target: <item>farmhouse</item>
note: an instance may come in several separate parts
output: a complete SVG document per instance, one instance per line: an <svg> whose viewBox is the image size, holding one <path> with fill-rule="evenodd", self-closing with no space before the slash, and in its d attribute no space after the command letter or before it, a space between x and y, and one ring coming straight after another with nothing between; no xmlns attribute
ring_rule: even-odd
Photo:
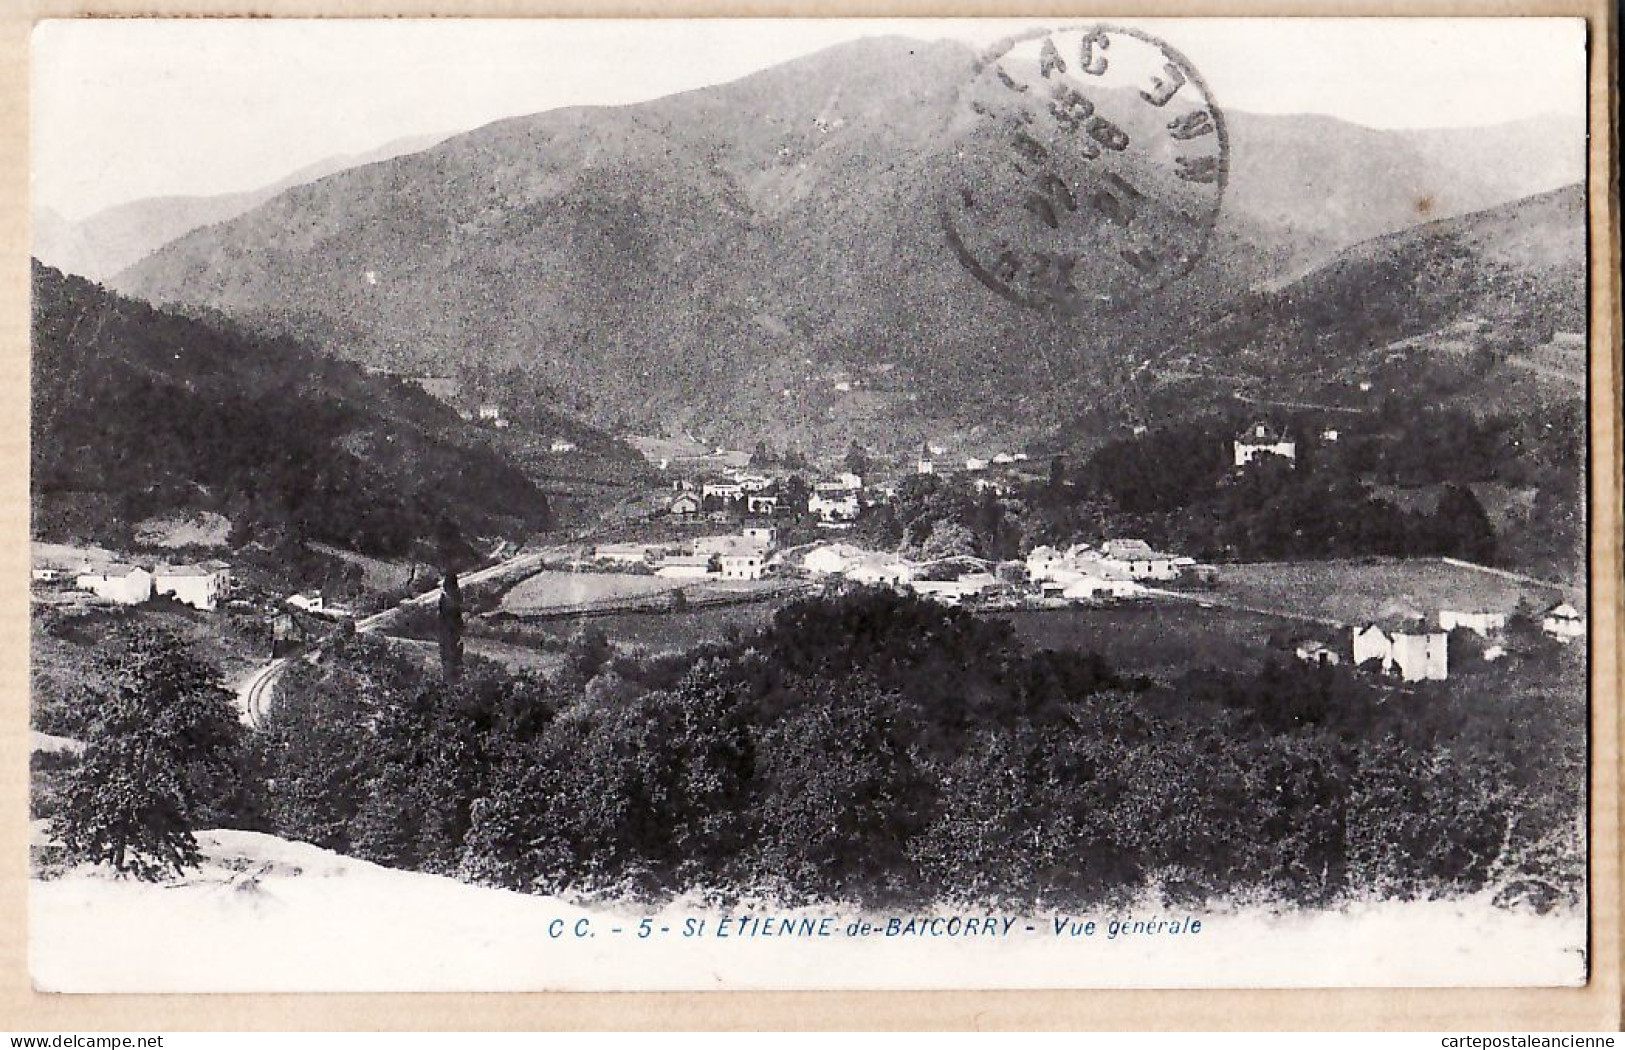
<svg viewBox="0 0 1625 1050"><path fill-rule="evenodd" d="M922 475L932 474L936 471L933 456L941 453L933 447L928 445L923 447L916 461L916 473Z"/></svg>
<svg viewBox="0 0 1625 1050"><path fill-rule="evenodd" d="M968 471L982 471L988 469L990 462L987 458L970 457L965 460L965 469Z"/></svg>
<svg viewBox="0 0 1625 1050"><path fill-rule="evenodd" d="M1029 577L1035 580L1046 578L1051 571L1065 566L1065 558L1055 547L1040 544L1029 553L1026 560L1026 566Z"/></svg>
<svg viewBox="0 0 1625 1050"><path fill-rule="evenodd" d="M502 418L502 414L500 406L494 403L485 403L478 406L477 417L481 422L490 422L494 423Z"/></svg>
<svg viewBox="0 0 1625 1050"><path fill-rule="evenodd" d="M909 583L915 578L916 568L911 563L889 555L876 554L867 556L848 567L844 574L849 579L859 584L897 586Z"/></svg>
<svg viewBox="0 0 1625 1050"><path fill-rule="evenodd" d="M354 616L354 612L351 608L341 605L326 603L320 590L291 595L285 599L286 605L314 615L330 619L341 619Z"/></svg>
<svg viewBox="0 0 1625 1050"><path fill-rule="evenodd" d="M996 465L1007 465L1012 464L1016 461L1014 455L1004 452L996 453L992 458L992 463Z"/></svg>
<svg viewBox="0 0 1625 1050"><path fill-rule="evenodd" d="M1307 663L1323 665L1338 665L1341 661L1340 653L1324 642L1314 639L1306 639L1298 643L1294 650L1296 658Z"/></svg>
<svg viewBox="0 0 1625 1050"><path fill-rule="evenodd" d="M720 556L721 575L724 579L755 580L762 578L765 558L764 552L759 549L755 551L724 554Z"/></svg>
<svg viewBox="0 0 1625 1050"><path fill-rule="evenodd" d="M1353 661L1356 667L1378 660L1382 672L1397 675L1406 681L1445 680L1448 676L1448 635L1442 631L1429 631L1419 625L1396 627L1389 631L1374 623L1353 628Z"/></svg>
<svg viewBox="0 0 1625 1050"><path fill-rule="evenodd" d="M557 454L572 452L578 450L578 446L575 442L565 439L559 438L553 439L550 445L550 452ZM662 461L663 464L667 461Z"/></svg>
<svg viewBox="0 0 1625 1050"><path fill-rule="evenodd" d="M153 594L153 575L145 569L138 566L112 564L94 568L88 567L77 575L75 585L78 589L90 591L105 600L120 604L139 604L148 600Z"/></svg>
<svg viewBox="0 0 1625 1050"><path fill-rule="evenodd" d="M710 575L715 571L713 555L677 555L668 557L655 569L655 575L666 578L687 579L700 579Z"/></svg>
<svg viewBox="0 0 1625 1050"><path fill-rule="evenodd" d="M231 578L229 565L218 561L211 561L197 565L159 565L155 571L153 582L154 593L161 595L171 595L178 601L204 611L212 611L228 596Z"/></svg>
<svg viewBox="0 0 1625 1050"><path fill-rule="evenodd" d="M851 473L842 473L833 478L817 481L813 487L813 491L818 494L829 496L837 496L861 491L863 486L861 476Z"/></svg>
<svg viewBox="0 0 1625 1050"><path fill-rule="evenodd" d="M912 580L907 584L916 594L947 605L956 606L962 603L965 599L979 595L997 582L992 574L983 572L964 575L954 580Z"/></svg>
<svg viewBox="0 0 1625 1050"><path fill-rule="evenodd" d="M1134 579L1170 580L1177 577L1180 569L1195 564L1194 559L1156 552L1143 541L1136 539L1108 540L1102 547L1100 558L1105 568L1122 573Z"/></svg>
<svg viewBox="0 0 1625 1050"><path fill-rule="evenodd" d="M777 530L770 522L760 521L746 521L742 530L742 536L747 540L765 547L773 546L777 538Z"/></svg>
<svg viewBox="0 0 1625 1050"><path fill-rule="evenodd" d="M808 511L825 521L851 521L857 519L860 509L859 497L856 491L847 490L839 493L824 493L814 492L808 499Z"/></svg>
<svg viewBox="0 0 1625 1050"><path fill-rule="evenodd" d="M807 553L802 560L802 567L807 573L818 576L841 574L866 556L867 552L849 544L837 543L819 547Z"/></svg>
<svg viewBox="0 0 1625 1050"><path fill-rule="evenodd" d="M734 501L742 498L745 490L738 481L728 481L716 480L703 483L702 488L702 496L707 499L715 498L727 501Z"/></svg>
<svg viewBox="0 0 1625 1050"><path fill-rule="evenodd" d="M1084 602L1105 599L1119 599L1136 597L1144 593L1144 588L1130 580L1112 579L1094 574L1067 569L1052 573L1041 585L1041 592L1048 597L1057 597L1074 602Z"/></svg>
<svg viewBox="0 0 1625 1050"><path fill-rule="evenodd" d="M744 535L714 535L698 537L692 542L691 553L698 555L725 555L762 552L766 545L758 539Z"/></svg>
<svg viewBox="0 0 1625 1050"><path fill-rule="evenodd" d="M776 512L778 505L778 498L777 494L752 492L746 496L747 512L751 514L771 515Z"/></svg>
<svg viewBox="0 0 1625 1050"><path fill-rule="evenodd" d="M1263 422L1255 422L1233 442L1235 467L1249 466L1259 455L1273 455L1282 457L1289 461L1295 461L1296 455L1295 443L1284 434Z"/></svg>
<svg viewBox="0 0 1625 1050"><path fill-rule="evenodd" d="M758 493L766 490L773 485L773 479L759 474L738 473L733 476L733 480L737 483L741 491L745 493Z"/></svg>
<svg viewBox="0 0 1625 1050"><path fill-rule="evenodd" d="M1502 631L1506 625L1506 615L1502 613L1483 611L1470 612L1457 610L1444 609L1439 612L1439 627L1445 631L1460 629L1470 630L1481 637L1487 638L1492 634Z"/></svg>
<svg viewBox="0 0 1625 1050"><path fill-rule="evenodd" d="M699 513L702 501L691 492L683 492L673 499L669 505L669 513L675 517L691 517Z"/></svg>
<svg viewBox="0 0 1625 1050"><path fill-rule="evenodd" d="M1585 617L1569 602L1561 602L1547 609L1541 616L1542 630L1563 644L1567 644L1575 639L1584 637L1586 630Z"/></svg>

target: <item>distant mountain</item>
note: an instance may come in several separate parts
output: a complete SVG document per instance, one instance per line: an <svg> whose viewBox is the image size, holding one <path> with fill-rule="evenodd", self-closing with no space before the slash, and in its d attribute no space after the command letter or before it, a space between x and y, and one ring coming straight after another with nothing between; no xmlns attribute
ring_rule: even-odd
<svg viewBox="0 0 1625 1050"><path fill-rule="evenodd" d="M391 159L432 146L446 137L442 134L403 138L366 152L329 157L302 168L269 185L250 191L229 194L146 198L114 206L75 222L46 207L35 210L33 223L33 256L49 265L102 283L167 243L198 228L227 221L249 211L291 187L306 184L347 169Z"/></svg>
<svg viewBox="0 0 1625 1050"><path fill-rule="evenodd" d="M561 110L495 123L423 151L291 189L233 221L193 232L118 276L117 287L152 301L218 309L266 330L296 333L351 359L405 368L524 370L552 402L603 425L734 442L905 445L941 428L1024 424L1067 416L1147 361L1188 343L1194 322L1251 290L1287 281L1367 238L1525 194L1520 173L1541 181L1551 174L1511 163L1486 176L1477 152L1459 159L1431 133L1375 131L1323 118L1227 114L1232 133L1232 182L1209 253L1189 277L1116 313L1064 317L1010 304L972 277L949 249L938 214L965 137L961 94L976 65L965 46L882 38L846 44L730 83L633 106ZM1475 130L1474 143L1512 142L1528 128Z"/></svg>
<svg viewBox="0 0 1625 1050"><path fill-rule="evenodd" d="M368 374L356 365L320 356L297 343L248 335L228 323L212 324L156 310L35 262L33 276L31 472L36 537L127 544L132 524L154 515L205 509L228 517L237 543L255 537L323 540L367 553L396 555L435 541L450 520L465 537L520 536L549 525L546 496L448 408L411 384Z"/></svg>
<svg viewBox="0 0 1625 1050"><path fill-rule="evenodd" d="M1268 243L1284 246L1280 278L1290 279L1312 270L1343 248L1412 226L1488 208L1576 183L1584 179L1586 146L1584 121L1545 117L1481 128L1410 131L1379 131L1324 116L1261 117L1243 112L1230 115L1232 179L1228 205L1255 225Z"/></svg>

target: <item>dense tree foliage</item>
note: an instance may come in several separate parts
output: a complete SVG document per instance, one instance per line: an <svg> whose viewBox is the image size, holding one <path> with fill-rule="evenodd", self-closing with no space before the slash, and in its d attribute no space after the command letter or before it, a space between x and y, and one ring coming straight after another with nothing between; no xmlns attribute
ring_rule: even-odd
<svg viewBox="0 0 1625 1050"><path fill-rule="evenodd" d="M883 590L793 602L757 635L675 656L633 659L590 632L569 643L565 669L551 680L507 677L475 659L456 685L366 639L349 639L324 668L299 668L283 685L265 733L270 806L278 831L389 864L445 872L512 889L646 895L693 889L900 904L963 899L1079 904L1123 900L1152 889L1174 899L1256 896L1318 903L1374 893L1403 896L1511 887L1544 905L1577 892L1584 853L1574 831L1584 767L1583 705L1512 680L1398 689L1339 668L1273 661L1253 675L1200 672L1167 684L1124 678L1088 653L1026 650L1007 625Z"/></svg>
<svg viewBox="0 0 1625 1050"><path fill-rule="evenodd" d="M1306 410L1284 413L1284 424L1296 443L1296 460L1263 454L1243 469L1234 466L1231 443L1250 417L1235 412L1210 414L1104 443L1083 460L1069 489L1033 486L1028 495L1027 533L1046 542L1094 541L1114 535L1135 535L1202 558L1243 560L1324 558L1366 555L1448 555L1486 563L1506 562L1571 574L1581 533L1574 497L1583 476L1582 421L1566 411L1535 419L1475 414L1392 397L1385 402L1379 418L1340 419ZM1504 542L1472 487L1480 483L1534 491L1534 509ZM1433 506L1400 506L1379 494L1379 484L1433 491ZM1335 442L1319 436L1329 427L1340 431Z"/></svg>
<svg viewBox="0 0 1625 1050"><path fill-rule="evenodd" d="M83 756L68 773L60 807L53 818L52 833L71 858L109 863L116 871L155 880L199 863L199 852L192 830L238 819L253 806L253 791L246 785L242 733L230 695L218 686L218 673L175 637L162 631L138 630L109 669L104 683L88 690L83 698L88 724Z"/></svg>
<svg viewBox="0 0 1625 1050"><path fill-rule="evenodd" d="M454 509L471 534L543 528L550 522L545 496L486 444L456 437L461 425L450 409L408 385L369 376L354 365L323 358L298 343L253 338L223 321L206 323L117 297L88 282L35 265L33 302L32 479L43 531L74 530L65 509L91 495L106 506L90 519L91 539L121 540L107 531L183 507L213 510L233 520L238 544L258 536L322 540L363 552L393 555L406 552Z"/></svg>

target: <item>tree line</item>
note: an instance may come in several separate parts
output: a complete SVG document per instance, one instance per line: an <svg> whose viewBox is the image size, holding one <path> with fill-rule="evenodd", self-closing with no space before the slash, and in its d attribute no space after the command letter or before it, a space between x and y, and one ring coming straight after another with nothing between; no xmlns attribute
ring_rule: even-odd
<svg viewBox="0 0 1625 1050"><path fill-rule="evenodd" d="M1027 649L1007 625L883 590L793 602L757 634L667 657L636 658L584 633L552 676L510 674L471 657L453 682L367 636L342 639L320 666L295 665L258 733L235 730L227 697L175 648L143 642L92 705L87 753L56 798L58 838L80 856L183 866L192 859L175 830L211 821L264 830L386 864L531 892L578 892L655 897L692 890L899 906L953 900L1075 906L1128 900L1151 890L1179 900L1260 899L1321 904L1356 898L1465 894L1491 887L1547 905L1581 892L1585 850L1575 831L1585 782L1584 701L1555 693L1504 691L1468 696L1441 684L1399 691L1342 669L1271 660L1251 675L1201 673L1167 684L1121 675L1092 653ZM141 755L176 763L176 776L138 785L128 774ZM174 733L173 721L195 718L213 729L199 737ZM128 836L151 819L156 845Z"/></svg>

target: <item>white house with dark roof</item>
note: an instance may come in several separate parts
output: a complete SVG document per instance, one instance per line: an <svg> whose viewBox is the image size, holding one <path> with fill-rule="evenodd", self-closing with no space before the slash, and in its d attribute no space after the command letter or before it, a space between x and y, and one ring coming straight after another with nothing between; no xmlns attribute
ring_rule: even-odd
<svg viewBox="0 0 1625 1050"><path fill-rule="evenodd" d="M1586 633L1586 623L1584 615L1573 605L1567 602L1560 602L1546 610L1541 616L1541 625L1543 631L1563 644L1567 644L1578 638L1583 638Z"/></svg>
<svg viewBox="0 0 1625 1050"><path fill-rule="evenodd" d="M854 490L844 490L837 492L827 493L813 492L808 499L808 511L826 522L845 522L855 520L859 515L861 508L859 494Z"/></svg>
<svg viewBox="0 0 1625 1050"><path fill-rule="evenodd" d="M1359 667L1376 660L1384 673L1396 675L1408 682L1429 680L1440 681L1448 679L1448 635L1443 631L1430 630L1419 624L1387 627L1374 623L1353 627L1353 663Z"/></svg>
<svg viewBox="0 0 1625 1050"><path fill-rule="evenodd" d="M76 575L75 586L79 589L88 591L107 601L128 605L139 604L152 598L154 577L149 571L139 566L119 564L108 564L94 567L88 566Z"/></svg>
<svg viewBox="0 0 1625 1050"><path fill-rule="evenodd" d="M223 562L210 561L194 565L159 565L153 575L154 594L171 596L180 602L204 611L212 611L228 597L231 581L230 566Z"/></svg>
<svg viewBox="0 0 1625 1050"><path fill-rule="evenodd" d="M1286 434L1264 422L1260 421L1252 424L1233 442L1234 460L1235 467L1245 467L1262 455L1273 455L1282 457L1289 461L1296 462L1296 445Z"/></svg>

